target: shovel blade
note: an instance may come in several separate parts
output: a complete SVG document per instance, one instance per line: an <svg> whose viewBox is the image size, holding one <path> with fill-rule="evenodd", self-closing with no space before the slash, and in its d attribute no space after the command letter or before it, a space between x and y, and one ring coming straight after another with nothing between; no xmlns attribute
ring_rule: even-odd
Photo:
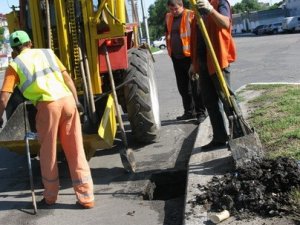
<svg viewBox="0 0 300 225"><path fill-rule="evenodd" d="M123 148L125 149L120 150L120 153L121 161L125 170L128 172L134 173L136 170L136 164L134 155L132 150L131 149L127 149Z"/></svg>
<svg viewBox="0 0 300 225"><path fill-rule="evenodd" d="M263 158L264 154L262 147L262 145L258 135L255 131L252 133L248 134L241 137L229 140L229 148L232 154L233 160L234 158L235 165L237 168L242 166L253 159L259 159Z"/></svg>

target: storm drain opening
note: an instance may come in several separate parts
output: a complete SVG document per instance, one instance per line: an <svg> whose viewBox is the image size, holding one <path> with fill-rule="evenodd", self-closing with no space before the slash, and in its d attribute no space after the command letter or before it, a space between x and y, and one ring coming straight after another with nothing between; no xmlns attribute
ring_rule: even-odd
<svg viewBox="0 0 300 225"><path fill-rule="evenodd" d="M186 170L183 170L179 171L169 171L153 174L151 175L149 184L148 185L145 191L145 193L143 197L144 200L164 200L164 201L184 196L186 188L187 172Z"/></svg>

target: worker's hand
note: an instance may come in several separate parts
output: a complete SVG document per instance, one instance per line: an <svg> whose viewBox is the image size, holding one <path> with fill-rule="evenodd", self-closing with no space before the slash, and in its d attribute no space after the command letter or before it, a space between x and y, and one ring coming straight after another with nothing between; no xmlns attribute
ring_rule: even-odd
<svg viewBox="0 0 300 225"><path fill-rule="evenodd" d="M83 105L79 102L75 104L77 105L76 106L80 116L84 114L84 109Z"/></svg>
<svg viewBox="0 0 300 225"><path fill-rule="evenodd" d="M194 73L194 69L192 64L191 64L188 72L189 77L191 80Z"/></svg>
<svg viewBox="0 0 300 225"><path fill-rule="evenodd" d="M213 7L208 0L196 0L196 2L197 8L200 14L202 15L206 15L210 13L213 9Z"/></svg>
<svg viewBox="0 0 300 225"><path fill-rule="evenodd" d="M195 72L192 64L189 69L188 75L189 73L189 78L193 81L198 80L199 79L199 75L196 73Z"/></svg>
<svg viewBox="0 0 300 225"><path fill-rule="evenodd" d="M1 129L4 122L2 116L0 119L0 127Z"/></svg>

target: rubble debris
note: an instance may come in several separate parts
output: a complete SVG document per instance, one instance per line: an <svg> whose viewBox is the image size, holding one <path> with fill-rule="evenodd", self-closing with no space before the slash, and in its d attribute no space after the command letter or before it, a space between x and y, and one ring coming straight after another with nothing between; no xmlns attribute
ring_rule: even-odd
<svg viewBox="0 0 300 225"><path fill-rule="evenodd" d="M291 196L291 192L296 190L300 191L300 170L297 161L289 158L280 157L276 159L268 159L256 160L249 162L232 173L228 173L221 177L214 176L212 180L205 186L198 186L201 192L192 203L192 205L203 205L209 208L209 210L218 212L227 210L238 219L243 219L258 215L264 217L268 217L290 215L295 215L300 218L300 210L294 200Z"/></svg>

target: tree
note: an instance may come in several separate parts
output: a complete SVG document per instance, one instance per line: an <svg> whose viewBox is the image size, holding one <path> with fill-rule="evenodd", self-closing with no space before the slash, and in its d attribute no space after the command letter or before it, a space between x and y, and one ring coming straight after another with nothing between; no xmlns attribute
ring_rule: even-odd
<svg viewBox="0 0 300 225"><path fill-rule="evenodd" d="M283 0L279 2L274 4L272 6L271 5L269 9L275 9L280 7L284 2L284 0Z"/></svg>
<svg viewBox="0 0 300 225"><path fill-rule="evenodd" d="M0 50L2 50L5 39L4 35L5 29L4 27L0 27Z"/></svg>
<svg viewBox="0 0 300 225"><path fill-rule="evenodd" d="M241 2L236 4L232 7L233 13L239 13L255 11L266 9L263 5L258 2L258 0L242 0Z"/></svg>
<svg viewBox="0 0 300 225"><path fill-rule="evenodd" d="M168 10L167 7L167 0L157 0L153 3L155 4L150 5L149 10L148 8L149 18L148 22L149 24L149 35L151 40L154 40L164 35L165 31L165 16ZM189 8L190 4L189 5L189 0L183 0L184 6L187 8Z"/></svg>

